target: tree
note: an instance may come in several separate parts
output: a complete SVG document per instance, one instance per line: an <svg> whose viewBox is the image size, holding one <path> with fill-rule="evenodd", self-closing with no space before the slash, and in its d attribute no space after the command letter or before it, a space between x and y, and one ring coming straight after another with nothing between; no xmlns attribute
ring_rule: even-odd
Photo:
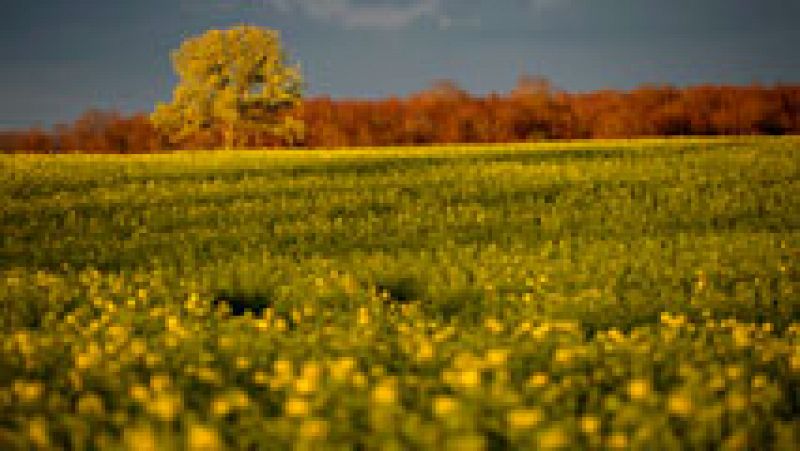
<svg viewBox="0 0 800 451"><path fill-rule="evenodd" d="M227 30L211 30L200 36L187 39L171 56L179 82L174 90L172 102L168 104L159 103L151 117L154 124L174 140L182 140L196 133L216 129L223 132L226 149L235 146L237 136L248 133L270 132L292 142L303 133L303 124L288 113L300 100L302 93L302 77L298 66L289 65L277 31L249 25L241 25Z"/></svg>

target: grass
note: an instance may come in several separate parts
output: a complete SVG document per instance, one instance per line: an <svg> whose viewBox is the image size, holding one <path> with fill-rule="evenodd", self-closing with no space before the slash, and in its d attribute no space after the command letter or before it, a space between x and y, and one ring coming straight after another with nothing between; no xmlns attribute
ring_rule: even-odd
<svg viewBox="0 0 800 451"><path fill-rule="evenodd" d="M778 449L800 441L800 169L800 141L796 138L745 138L608 141L447 147L258 152L184 152L154 155L0 156L0 304L0 448L226 448L386 449L667 448Z"/></svg>

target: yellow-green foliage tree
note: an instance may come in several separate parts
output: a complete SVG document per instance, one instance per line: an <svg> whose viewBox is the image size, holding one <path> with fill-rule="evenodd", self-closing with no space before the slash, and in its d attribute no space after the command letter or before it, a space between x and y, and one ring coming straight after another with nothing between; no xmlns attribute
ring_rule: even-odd
<svg viewBox="0 0 800 451"><path fill-rule="evenodd" d="M227 30L211 30L199 36L187 39L171 56L180 83L174 88L172 103L159 103L151 117L152 122L175 141L180 141L200 131L212 129L223 130L226 148L232 148L240 142L239 137L249 133L269 132L292 142L303 134L303 123L286 113L301 100L303 84L299 66L291 65L282 47L279 33L274 30L248 25L240 25Z"/></svg>

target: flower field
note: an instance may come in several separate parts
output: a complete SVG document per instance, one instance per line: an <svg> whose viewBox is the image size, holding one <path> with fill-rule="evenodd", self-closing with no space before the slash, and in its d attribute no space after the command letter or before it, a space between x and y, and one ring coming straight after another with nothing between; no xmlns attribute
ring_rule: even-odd
<svg viewBox="0 0 800 451"><path fill-rule="evenodd" d="M0 162L0 449L302 449L313 450L490 449L798 449L800 430L800 138L740 138L613 141L321 151L207 152L137 155L3 155Z"/></svg>

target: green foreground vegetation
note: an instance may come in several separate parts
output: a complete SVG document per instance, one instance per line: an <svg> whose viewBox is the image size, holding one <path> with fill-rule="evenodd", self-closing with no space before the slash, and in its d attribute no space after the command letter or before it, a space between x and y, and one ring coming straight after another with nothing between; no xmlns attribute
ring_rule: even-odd
<svg viewBox="0 0 800 451"><path fill-rule="evenodd" d="M130 156L0 156L0 449L381 449L797 449L800 431L800 138L729 138L725 139L607 141L403 149L253 152L202 152Z"/></svg>

